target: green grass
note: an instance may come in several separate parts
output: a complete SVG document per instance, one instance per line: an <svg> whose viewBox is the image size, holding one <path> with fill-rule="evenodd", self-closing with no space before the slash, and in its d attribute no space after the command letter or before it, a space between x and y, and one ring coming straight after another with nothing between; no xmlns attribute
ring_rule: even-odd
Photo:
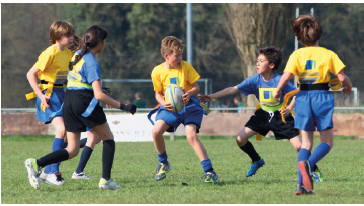
<svg viewBox="0 0 364 206"><path fill-rule="evenodd" d="M332 151L318 164L325 177L325 182L314 184L314 196L294 196L297 175L296 164L297 153L288 141L276 141L272 138L257 142L251 137L251 141L261 156L265 159L266 165L258 171L255 176L248 178L244 177L250 166L250 158L237 147L234 138L220 137L214 138L205 136L200 138L206 148L215 170L219 176L221 183L217 185L201 185L203 173L200 162L191 147L185 139L181 137L172 142L166 139L166 146L169 160L172 166L172 170L163 181L155 182L153 173L157 165L157 157L153 142L127 143L117 142L112 174L112 178L125 189L114 191L102 191L98 189L98 184L102 171L102 144L97 144L85 171L93 180L72 180L71 176L77 166L80 155L73 159L62 163L60 168L65 180L65 186L51 186L42 182L40 190L34 190L28 183L27 174L24 164L25 159L30 157L39 158L51 151L52 137L33 136L26 138L19 136L2 136L1 147L2 154L1 169L1 203L6 204L57 204L73 204L77 203L100 204L110 203L121 204L206 204L222 203L231 204L259 203L278 204L286 203L293 204L303 204L307 203L316 204L360 204L364 203L363 192L363 141L352 138L335 138L335 145ZM315 138L315 146L319 143L319 139ZM189 186L182 186L182 182L187 183Z"/></svg>

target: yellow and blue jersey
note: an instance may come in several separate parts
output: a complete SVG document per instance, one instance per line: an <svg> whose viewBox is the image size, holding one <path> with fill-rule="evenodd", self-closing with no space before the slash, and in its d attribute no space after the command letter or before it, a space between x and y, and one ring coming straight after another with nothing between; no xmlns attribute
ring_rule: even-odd
<svg viewBox="0 0 364 206"><path fill-rule="evenodd" d="M78 61L76 65L74 65L73 70L68 72L68 78L67 89L70 90L82 90L86 89L88 90L92 90L92 82L96 81L97 80L101 80L100 70L100 66L98 62L97 62L93 53L88 50L87 50L83 57ZM75 57L75 56L79 54L81 50L79 50L73 56L71 61L74 61Z"/></svg>
<svg viewBox="0 0 364 206"><path fill-rule="evenodd" d="M325 48L321 47L306 47L298 49L291 54L286 66L284 72L289 72L297 76L297 82L301 84L309 84L328 83L330 80L330 73L337 75L345 66L336 53Z"/></svg>
<svg viewBox="0 0 364 206"><path fill-rule="evenodd" d="M44 51L43 51L39 57L37 62L33 65L33 67L39 69L38 77L40 80L44 80L51 83L60 84L66 83L68 71L68 65L72 57L72 53L69 49L65 47L63 51L58 50L54 44L53 45L49 47Z"/></svg>
<svg viewBox="0 0 364 206"><path fill-rule="evenodd" d="M200 77L200 76L192 66L188 62L184 61L182 61L180 67L175 69L167 69L163 67L163 63L155 67L152 72L151 77L153 82L154 90L155 91L161 91L163 95L164 93L166 88L171 84L176 84L188 91L192 89L192 84L196 82Z"/></svg>
<svg viewBox="0 0 364 206"><path fill-rule="evenodd" d="M282 89L282 94L279 100L273 98L273 95L278 85L279 81L281 77L278 73L274 73L274 75L272 79L268 81L264 81L262 75L256 73L237 85L236 85L240 92L241 92L246 96L253 93L260 102L260 108L266 111L277 111L281 106L285 94L296 89L290 82Z"/></svg>

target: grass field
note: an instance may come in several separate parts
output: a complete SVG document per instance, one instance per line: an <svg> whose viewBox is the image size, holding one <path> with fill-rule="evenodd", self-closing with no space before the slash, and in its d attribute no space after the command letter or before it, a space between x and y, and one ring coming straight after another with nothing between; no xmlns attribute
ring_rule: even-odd
<svg viewBox="0 0 364 206"><path fill-rule="evenodd" d="M73 159L62 163L60 169L65 180L65 185L58 187L49 185L42 182L40 190L35 190L29 185L24 162L28 157L39 158L51 151L52 138L36 137L2 136L1 143L1 204L39 204L73 204L77 203L90 204L145 204L213 204L217 203L236 204L253 203L280 204L284 203L295 204L348 204L364 204L363 191L363 141L352 138L335 137L335 145L332 151L318 164L325 177L325 182L313 184L315 195L309 196L294 196L297 176L296 163L297 153L288 141L274 141L272 137L257 143L253 137L251 141L260 155L265 159L266 165L258 171L255 176L246 179L245 174L250 168L250 158L238 148L234 138L200 138L206 148L215 170L221 181L219 185L202 185L203 170L199 161L192 148L184 138L178 138L172 142L166 139L166 143L168 158L172 166L172 170L163 181L155 182L153 173L158 161L153 142L127 143L117 142L114 163L112 171L112 178L125 189L114 191L102 191L98 189L98 183L101 176L101 160L102 144L97 145L85 170L92 180L72 180L71 176L77 166L80 155ZM315 138L315 146L319 143L319 139ZM182 182L187 183L189 186L182 186Z"/></svg>

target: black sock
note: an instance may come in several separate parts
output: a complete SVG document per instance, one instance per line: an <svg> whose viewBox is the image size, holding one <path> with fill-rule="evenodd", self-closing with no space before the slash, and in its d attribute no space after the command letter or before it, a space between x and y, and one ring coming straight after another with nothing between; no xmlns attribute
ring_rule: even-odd
<svg viewBox="0 0 364 206"><path fill-rule="evenodd" d="M88 138L84 138L80 140L80 148L82 148L86 145L87 139Z"/></svg>
<svg viewBox="0 0 364 206"><path fill-rule="evenodd" d="M38 166L43 167L47 166L47 165L64 161L69 159L69 154L67 150L66 149L62 149L53 152L37 160Z"/></svg>
<svg viewBox="0 0 364 206"><path fill-rule="evenodd" d="M113 163L115 148L115 141L113 140L105 140L107 141L103 141L103 145L102 160L102 165L103 169L102 174L102 178L107 179L105 180L110 180L111 172L112 165Z"/></svg>
<svg viewBox="0 0 364 206"><path fill-rule="evenodd" d="M251 143L252 142L247 141L247 143L243 146L239 148L244 151L244 152L248 154L252 161L253 162L259 161L261 158L256 151Z"/></svg>
<svg viewBox="0 0 364 206"><path fill-rule="evenodd" d="M77 173L79 173L83 172L86 165L93 151L90 147L86 146L85 146L81 154L81 155L78 166L76 170Z"/></svg>
<svg viewBox="0 0 364 206"><path fill-rule="evenodd" d="M315 164L312 169L312 172L317 170L318 168L316 164Z"/></svg>

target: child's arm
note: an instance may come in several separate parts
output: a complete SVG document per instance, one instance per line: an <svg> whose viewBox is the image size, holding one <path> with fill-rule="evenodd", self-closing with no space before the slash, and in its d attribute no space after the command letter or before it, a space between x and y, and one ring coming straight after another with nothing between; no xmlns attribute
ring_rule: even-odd
<svg viewBox="0 0 364 206"><path fill-rule="evenodd" d="M110 97L102 91L102 88L100 80L95 80L97 81L93 81L92 84L93 89L95 98L105 104L108 105L113 108L119 108L133 114L136 112L136 106L132 104L126 105L123 104L117 101Z"/></svg>
<svg viewBox="0 0 364 206"><path fill-rule="evenodd" d="M161 91L155 91L155 97L159 104L166 108L168 111L173 112L175 111L172 109L172 105L170 103L166 103L165 100L165 99Z"/></svg>
<svg viewBox="0 0 364 206"><path fill-rule="evenodd" d="M30 85L31 86L33 90L37 95L40 99L42 103L46 108L50 108L50 105L47 104L47 99L51 98L49 97L42 93L42 92L38 85L37 78L37 74L40 70L37 68L32 67L28 72L27 75L26 75Z"/></svg>
<svg viewBox="0 0 364 206"><path fill-rule="evenodd" d="M183 87L182 89L184 93L184 95L182 95L183 103L184 101L185 105L187 105L189 101L191 96L194 96L199 93L200 89L198 83L196 82L192 84L192 86L191 91L190 89L187 93Z"/></svg>
<svg viewBox="0 0 364 206"><path fill-rule="evenodd" d="M337 76L340 82L341 82L347 87L343 88L343 90L342 91L347 94L350 94L352 91L352 85L350 80L349 77L347 77L344 73L342 69L338 74Z"/></svg>
<svg viewBox="0 0 364 206"><path fill-rule="evenodd" d="M292 74L293 73L287 72L285 72L281 77L281 78L277 87L277 89L273 95L274 100L275 99L279 99L281 98L282 90L286 85L290 79L290 78Z"/></svg>
<svg viewBox="0 0 364 206"><path fill-rule="evenodd" d="M238 92L240 90L236 87L238 86L232 86L234 87L229 87L222 90L218 92L208 95L199 96L199 99L203 101L204 102L208 102L212 100L212 99L216 99L222 97L234 94Z"/></svg>

